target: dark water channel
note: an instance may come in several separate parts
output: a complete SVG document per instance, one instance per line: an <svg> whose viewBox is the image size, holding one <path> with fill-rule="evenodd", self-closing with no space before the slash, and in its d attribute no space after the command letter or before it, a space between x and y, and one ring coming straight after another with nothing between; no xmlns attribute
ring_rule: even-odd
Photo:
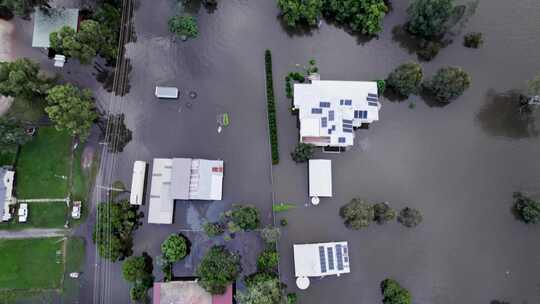
<svg viewBox="0 0 540 304"><path fill-rule="evenodd" d="M537 128L538 114L523 117L511 104L512 90L519 89L540 70L540 3L536 0L483 0L465 31L483 31L487 43L479 50L464 49L460 37L431 62L423 65L428 76L443 65L460 65L471 74L474 83L462 98L445 107L435 106L417 97L401 102L384 101L379 120L368 130L358 130L354 149L340 155L317 155L333 159L334 197L323 201L319 207L307 207L307 167L293 163L288 155L298 140L297 120L289 111L290 102L284 96L284 77L297 63L304 64L311 58L317 59L323 79L346 80L369 80L383 78L398 64L415 59L392 34L392 28L404 22L408 1L394 1L394 10L386 17L381 37L368 41L326 24L308 33L288 34L277 19L278 12L274 0L223 0L211 14L202 7L197 9L200 32L199 38L184 43L174 40L167 30L166 19L179 9L174 1L140 1L135 12L136 42L126 47L133 66L130 91L124 110L128 126L133 129L133 140L118 159L118 177L130 182L132 160L150 160L155 157L188 156L225 159L226 167L223 202L215 208L222 209L234 202L254 203L263 211L265 223L271 223L271 189L277 201L295 203L299 208L284 214L290 225L284 229L280 250L282 256L281 273L290 290L295 291L292 255L292 243L349 240L352 273L341 277L315 280L307 291L300 293L300 303L380 303L379 282L388 276L397 279L414 294L414 303L488 303L496 298L514 303L540 303L540 226L527 226L516 221L510 212L512 192L519 190L540 196L540 147ZM409 230L395 223L356 231L347 231L338 215L338 208L355 196L374 201L388 201L396 208L409 206L421 209L425 220L419 227ZM270 182L270 163L265 102L263 52L267 47L273 52L281 163L273 167L274 187ZM157 255L160 242L174 229L199 227L191 211L177 203L176 220L172 227L143 226L136 236L136 252L145 250ZM178 86L183 92L179 103L157 102L152 94L155 84ZM228 112L232 123L220 135L216 131L216 116ZM220 213L207 204L194 207L203 215ZM189 99L189 91L197 92L197 99Z"/></svg>

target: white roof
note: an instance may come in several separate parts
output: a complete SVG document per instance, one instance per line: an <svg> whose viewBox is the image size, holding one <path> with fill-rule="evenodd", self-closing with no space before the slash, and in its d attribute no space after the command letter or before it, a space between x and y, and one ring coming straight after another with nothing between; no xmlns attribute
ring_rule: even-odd
<svg viewBox="0 0 540 304"><path fill-rule="evenodd" d="M141 205L142 203L146 173L146 162L142 161L135 161L134 163L132 181L130 196L130 204L135 205Z"/></svg>
<svg viewBox="0 0 540 304"><path fill-rule="evenodd" d="M332 177L331 160L317 159L310 159L309 162L309 197L332 197Z"/></svg>
<svg viewBox="0 0 540 304"><path fill-rule="evenodd" d="M15 172L13 171L0 168L0 178L2 183L0 185L0 214L3 222L11 219L11 215L9 211L9 206L15 203L15 200L13 196L13 187Z"/></svg>
<svg viewBox="0 0 540 304"><path fill-rule="evenodd" d="M160 86L156 86L155 91L155 93L156 97L161 98L178 98L178 88L174 87L168 87Z"/></svg>
<svg viewBox="0 0 540 304"><path fill-rule="evenodd" d="M354 142L354 134L353 127L359 127L364 123L371 123L379 119L380 104L378 100L378 90L376 82L342 81L328 81L314 80L310 83L294 85L294 106L299 110L300 128L300 141L320 146L332 146L341 147L352 146Z"/></svg>
<svg viewBox="0 0 540 304"><path fill-rule="evenodd" d="M148 223L171 224L173 219L174 200L221 200L222 196L223 169L224 165L223 161L219 160L191 159L192 158L176 158L172 159L154 159L149 206L149 210Z"/></svg>
<svg viewBox="0 0 540 304"><path fill-rule="evenodd" d="M294 254L295 274L296 277L318 277L330 275L338 275L350 272L348 249L348 243L344 241L339 242L320 243L310 244L297 244L293 245Z"/></svg>

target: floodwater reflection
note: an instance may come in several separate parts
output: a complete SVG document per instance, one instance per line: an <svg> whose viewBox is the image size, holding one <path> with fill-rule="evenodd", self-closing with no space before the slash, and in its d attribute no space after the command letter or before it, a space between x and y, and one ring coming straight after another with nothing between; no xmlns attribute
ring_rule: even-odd
<svg viewBox="0 0 540 304"><path fill-rule="evenodd" d="M493 136L498 136L516 139L528 138L533 137L537 137L539 133L536 124L536 118L538 118L538 110L530 110L520 107L519 98L521 94L517 91L511 91L499 93L492 89L487 92L486 102L477 115L477 120L484 131Z"/></svg>

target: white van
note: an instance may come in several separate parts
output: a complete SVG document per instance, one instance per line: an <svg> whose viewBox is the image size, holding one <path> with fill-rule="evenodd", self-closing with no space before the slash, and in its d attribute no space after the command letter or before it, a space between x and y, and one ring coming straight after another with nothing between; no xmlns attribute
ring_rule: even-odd
<svg viewBox="0 0 540 304"><path fill-rule="evenodd" d="M157 98L172 99L177 99L179 91L177 87L173 87L156 86L155 91L155 95Z"/></svg>

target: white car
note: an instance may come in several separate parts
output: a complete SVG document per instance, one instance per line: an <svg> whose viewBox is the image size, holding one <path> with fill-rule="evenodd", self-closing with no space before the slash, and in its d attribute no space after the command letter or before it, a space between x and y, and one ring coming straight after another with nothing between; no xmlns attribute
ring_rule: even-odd
<svg viewBox="0 0 540 304"><path fill-rule="evenodd" d="M82 202L80 201L74 201L71 215L73 219L80 219L81 215L81 210Z"/></svg>

